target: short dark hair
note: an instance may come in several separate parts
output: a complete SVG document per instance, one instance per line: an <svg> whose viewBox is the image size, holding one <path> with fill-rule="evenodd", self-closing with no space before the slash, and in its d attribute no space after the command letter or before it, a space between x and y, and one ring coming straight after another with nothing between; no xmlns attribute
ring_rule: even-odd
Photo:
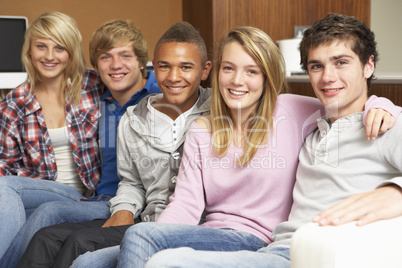
<svg viewBox="0 0 402 268"><path fill-rule="evenodd" d="M300 44L301 65L304 70L307 71L307 63L310 49L318 47L319 45L332 43L333 41L338 40L346 41L350 42L350 47L353 52L357 54L362 64L363 65L368 62L371 56L374 56L374 67L378 59L378 55L374 33L361 21L354 17L334 13L330 13L325 17L314 24L304 32L304 36ZM371 81L374 76L373 75L367 79L367 84L369 90L371 86Z"/></svg>
<svg viewBox="0 0 402 268"><path fill-rule="evenodd" d="M201 36L198 30L195 29L190 23L182 21L175 24L170 27L162 36L157 43L155 47L155 52L159 45L165 43L175 42L184 43L190 43L195 44L198 48L202 60L202 64L205 64L208 60L207 51L204 39Z"/></svg>

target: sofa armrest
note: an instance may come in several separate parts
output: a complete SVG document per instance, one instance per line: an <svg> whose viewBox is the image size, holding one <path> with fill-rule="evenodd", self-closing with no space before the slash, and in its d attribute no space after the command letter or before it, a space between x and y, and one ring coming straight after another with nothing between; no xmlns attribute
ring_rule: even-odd
<svg viewBox="0 0 402 268"><path fill-rule="evenodd" d="M339 226L319 226L315 223L310 223L303 226L296 231L292 239L290 251L291 261L291 268L354 268L358 267L371 268L385 267L390 268L402 267L402 217L392 219L375 222L365 226L358 226L353 222Z"/></svg>

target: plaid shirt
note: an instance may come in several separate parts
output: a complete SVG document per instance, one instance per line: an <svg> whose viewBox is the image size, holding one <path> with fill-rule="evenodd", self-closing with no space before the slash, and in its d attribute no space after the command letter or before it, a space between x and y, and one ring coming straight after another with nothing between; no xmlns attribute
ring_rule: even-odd
<svg viewBox="0 0 402 268"><path fill-rule="evenodd" d="M57 174L56 159L40 104L35 97L35 93L29 94L30 84L29 82L18 87L7 95L4 100L0 102L0 176L15 175L37 179L56 180ZM83 87L80 104L76 106L72 105L66 101L66 123L68 131L68 138L70 142L74 158L81 180L88 189L94 190L100 178L101 169L98 142L98 119L100 115L99 106L103 89L99 82L99 76L89 68L85 73L83 80Z"/></svg>

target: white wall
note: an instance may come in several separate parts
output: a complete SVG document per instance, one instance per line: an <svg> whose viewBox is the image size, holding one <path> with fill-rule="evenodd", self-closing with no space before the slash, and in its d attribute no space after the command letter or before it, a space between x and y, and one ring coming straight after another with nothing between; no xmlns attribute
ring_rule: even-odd
<svg viewBox="0 0 402 268"><path fill-rule="evenodd" d="M385 75L386 76L402 76L402 0L371 0L371 29L374 31L378 45L379 57L380 57L375 74L378 77Z"/></svg>

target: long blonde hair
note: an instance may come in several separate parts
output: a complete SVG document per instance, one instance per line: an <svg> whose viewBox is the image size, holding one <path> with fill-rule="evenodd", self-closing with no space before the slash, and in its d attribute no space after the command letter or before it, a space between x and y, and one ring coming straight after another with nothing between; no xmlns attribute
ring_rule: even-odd
<svg viewBox="0 0 402 268"><path fill-rule="evenodd" d="M69 55L69 60L64 73L62 84L63 88L67 88L66 95L70 103L77 105L79 104L81 98L82 84L82 80L86 65L85 62L82 49L82 38L75 21L67 15L59 12L46 12L39 17L30 25L25 34L25 39L22 51L22 62L31 84L31 90L41 81L37 71L32 62L30 54L31 42L33 37L46 38L51 40L65 48Z"/></svg>
<svg viewBox="0 0 402 268"><path fill-rule="evenodd" d="M246 141L243 146L244 151L242 156L238 159L238 164L243 165L247 165L253 158L259 147L263 143L267 141L268 135L273 129L273 115L277 99L280 92L287 89L287 85L285 75L285 64L282 56L278 48L268 35L261 30L250 26L243 26L232 29L225 38L222 39L216 54L212 76L211 116L213 135L213 140L212 144L213 150L218 156L222 156L226 154L233 134L233 129L230 111L223 99L220 93L219 86L219 72L221 67L223 51L226 45L232 42L238 42L249 55L254 59L264 75L263 91L255 112L248 119ZM251 131L254 129L259 130L263 129L267 131Z"/></svg>

